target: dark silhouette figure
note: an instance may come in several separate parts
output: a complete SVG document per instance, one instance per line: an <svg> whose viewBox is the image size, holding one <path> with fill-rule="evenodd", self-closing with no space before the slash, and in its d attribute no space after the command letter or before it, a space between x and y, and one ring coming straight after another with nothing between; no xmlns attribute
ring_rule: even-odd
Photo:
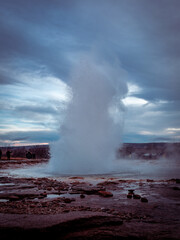
<svg viewBox="0 0 180 240"><path fill-rule="evenodd" d="M7 159L10 160L11 154L12 153L8 150L6 153Z"/></svg>
<svg viewBox="0 0 180 240"><path fill-rule="evenodd" d="M2 156L2 150L0 148L0 160Z"/></svg>

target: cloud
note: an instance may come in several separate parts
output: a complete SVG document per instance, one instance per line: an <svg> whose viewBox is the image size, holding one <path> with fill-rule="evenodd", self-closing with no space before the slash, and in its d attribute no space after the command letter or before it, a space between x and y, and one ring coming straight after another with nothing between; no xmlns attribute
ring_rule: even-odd
<svg viewBox="0 0 180 240"><path fill-rule="evenodd" d="M27 105L24 105L16 107L15 111L22 112L20 113L24 112L28 112L34 114L36 113L41 114L58 114L58 113L57 109L53 108L53 106L48 106L50 107L44 106L39 106Z"/></svg>
<svg viewBox="0 0 180 240"><path fill-rule="evenodd" d="M50 1L46 0L32 1L28 2L21 0L7 0L1 2L0 17L0 30L1 34L0 41L0 77L1 115L2 125L18 127L40 126L55 129L58 121L58 111L63 120L63 111L70 97L68 83L73 66L81 59L82 53L87 52L96 52L99 60L108 62L112 67L116 67L114 59L117 59L123 69L128 73L129 95L123 100L127 108L125 134L130 141L130 133L135 140L135 133L138 139L145 139L144 135L137 135L142 131L152 132L153 129L179 128L180 84L179 80L180 72L180 47L179 43L180 37L180 17L179 12L180 0L162 0L156 1L146 0L122 0L118 1L104 0L97 1L93 0L69 0L65 1L61 0ZM31 121L30 125L27 120Z"/></svg>
<svg viewBox="0 0 180 240"><path fill-rule="evenodd" d="M123 102L126 106L133 105L139 106L144 105L148 103L149 102L144 99L135 97L125 97L127 98L123 99Z"/></svg>
<svg viewBox="0 0 180 240"><path fill-rule="evenodd" d="M18 141L15 139L24 138L30 142L35 141L42 142L44 137L44 142L50 142L57 138L51 133L56 130L59 126L59 122L63 121L64 111L71 95L70 90L67 84L56 78L51 76L42 76L35 72L27 72L19 74L18 75L19 82L14 84L11 83L11 88L7 84L3 86L0 90L0 95L2 100L0 105L1 113L0 118L1 122L0 126L1 132L0 138L6 142L8 139L12 142L13 141Z"/></svg>
<svg viewBox="0 0 180 240"><path fill-rule="evenodd" d="M161 139L164 141L165 138L170 139L175 141L179 141L178 137L179 135L179 121L180 113L174 110L168 111L164 105L169 104L160 101L155 103L150 103L143 105L129 105L126 111L125 122L125 127L124 131L125 135L125 142L131 142L133 138L134 141L143 142L143 141L148 142L148 141L153 142ZM168 131L168 129L174 129L174 131ZM169 126L177 126L173 128Z"/></svg>
<svg viewBox="0 0 180 240"><path fill-rule="evenodd" d="M50 130L51 131L43 130L35 130L37 131L32 130L29 131L12 131L1 133L0 134L0 143L5 146L9 144L11 145L16 144L22 145L23 144L28 145L26 144L33 143L49 143L55 141L56 141L60 138L59 137L56 131Z"/></svg>
<svg viewBox="0 0 180 240"><path fill-rule="evenodd" d="M180 36L179 25L179 1L175 1L171 2L167 1L136 1L114 1L103 1L67 1L66 5L62 0L51 3L44 1L32 2L28 4L21 1L8 1L2 4L2 22L1 26L2 38L2 49L7 56L2 55L2 60L7 59L13 62L21 58L25 62L34 61L40 66L45 66L51 74L62 78L67 77L74 61L78 60L80 52L93 48L101 53L105 59L111 61L114 55L118 55L123 67L131 74L133 79L145 89L139 97L149 100L163 98L178 98L179 82L178 78L179 72L179 56L180 52L179 41Z"/></svg>

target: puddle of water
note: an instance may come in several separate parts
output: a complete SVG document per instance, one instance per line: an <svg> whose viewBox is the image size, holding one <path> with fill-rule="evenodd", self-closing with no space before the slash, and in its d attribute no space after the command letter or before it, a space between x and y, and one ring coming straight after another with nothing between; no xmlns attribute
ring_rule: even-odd
<svg viewBox="0 0 180 240"><path fill-rule="evenodd" d="M46 198L52 199L55 198L62 197L69 198L80 197L80 194L75 194L66 193L62 194L48 194Z"/></svg>
<svg viewBox="0 0 180 240"><path fill-rule="evenodd" d="M80 194L74 194L67 193L60 195L63 197L69 198L80 197Z"/></svg>
<svg viewBox="0 0 180 240"><path fill-rule="evenodd" d="M110 177L118 179L130 180L135 179L133 180L145 179L143 180L149 179L158 180L165 179L163 180L174 178L179 178L179 174L180 164L179 162L173 159L169 160L164 159L160 159L155 161L137 160L132 159L130 160L126 159L122 159L118 161L117 166L113 170L108 173L100 174L75 174L75 176L80 176L84 179L72 179L73 174L54 174L47 163L40 163L34 166L29 165L25 166L24 165L19 168L15 168L1 169L0 171L0 175L8 177L23 178L38 178L45 177L58 180L59 181L64 181L68 182L79 181L77 182L85 181L93 185L97 184L99 182L104 181ZM1 186L4 183L0 183Z"/></svg>
<svg viewBox="0 0 180 240"><path fill-rule="evenodd" d="M0 202L8 202L10 200L6 199L0 199Z"/></svg>
<svg viewBox="0 0 180 240"><path fill-rule="evenodd" d="M55 198L61 197L63 195L55 194L48 194L47 197L48 198L52 199Z"/></svg>

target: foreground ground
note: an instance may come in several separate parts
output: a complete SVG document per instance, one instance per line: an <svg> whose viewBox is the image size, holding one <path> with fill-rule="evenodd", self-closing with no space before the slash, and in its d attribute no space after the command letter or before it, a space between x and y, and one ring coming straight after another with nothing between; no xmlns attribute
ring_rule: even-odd
<svg viewBox="0 0 180 240"><path fill-rule="evenodd" d="M180 239L180 179L159 180L145 179L127 180L119 178L114 178L106 176L81 177L77 176L60 178L16 178L10 175L1 174L0 181L0 235L1 239L8 239L12 238L19 239L24 239L42 237L50 237L54 239ZM22 167L29 164L37 164L42 160L31 161L20 159L1 162L1 173L3 173L3 169Z"/></svg>

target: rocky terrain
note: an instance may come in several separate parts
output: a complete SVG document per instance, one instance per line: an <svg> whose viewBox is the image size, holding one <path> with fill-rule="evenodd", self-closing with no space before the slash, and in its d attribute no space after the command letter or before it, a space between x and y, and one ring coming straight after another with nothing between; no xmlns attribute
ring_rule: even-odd
<svg viewBox="0 0 180 240"><path fill-rule="evenodd" d="M28 164L36 164L42 161L37 159L35 160L18 159L14 160L6 161L1 166L0 189L0 233L1 239L10 239L13 234L18 239L30 239L38 237L50 237L54 239L180 239L180 179L158 180L146 179L130 180L105 176L95 176L89 177L73 176L58 178L29 178L15 177L3 174L3 169L12 168L20 168Z"/></svg>

